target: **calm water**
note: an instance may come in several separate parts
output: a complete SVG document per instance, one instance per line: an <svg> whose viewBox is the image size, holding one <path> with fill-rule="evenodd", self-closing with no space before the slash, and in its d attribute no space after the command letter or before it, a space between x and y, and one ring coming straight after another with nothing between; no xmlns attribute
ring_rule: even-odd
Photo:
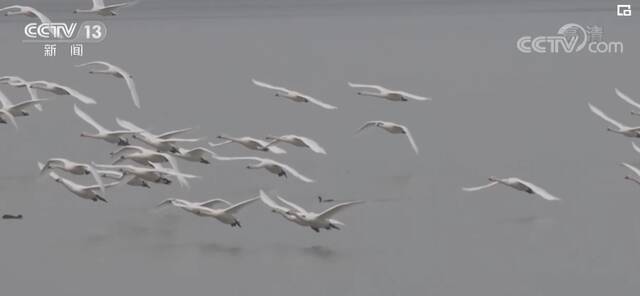
<svg viewBox="0 0 640 296"><path fill-rule="evenodd" d="M20 131L0 126L0 213L23 213L23 221L0 221L0 295L165 295L178 294L255 295L635 295L640 287L639 188L622 179L627 172L616 163L639 161L629 139L605 132L606 123L587 111L588 100L630 126L639 121L613 92L615 86L639 100L637 17L615 17L614 4L597 1L394 1L390 0L300 1L158 1L146 0L115 17L104 19L110 32L104 43L85 46L85 58L70 58L62 46L55 58L43 58L41 46L20 42L26 18L0 16L1 75L19 75L29 80L46 79L69 85L95 98L100 104L81 107L108 128L115 128L115 117L126 118L156 132L197 125L195 135L213 140L220 133L261 137L268 134L295 133L315 138L329 151L326 157L288 146L289 154L273 157L287 162L319 182L312 184L280 179L260 171L246 171L243 163L181 164L183 170L204 177L193 182L191 190L160 186L148 190L126 186L111 191L106 205L79 200L49 179L37 177L36 161L63 156L80 161L107 162L113 148L101 142L78 138L80 133L92 129L72 113L73 100L61 96L28 119L19 118ZM237 215L244 227L237 229L172 208L153 210L153 206L169 196L202 201L216 196L237 202L255 196L260 188L282 195L316 212L325 208L314 199L319 195L345 200L360 199L370 202L336 216L347 225L340 231L316 233L287 222L256 202ZM514 42L522 35L554 35L560 26L570 22L603 26L605 40L624 42L624 54L566 54L528 55L518 52ZM509 189L498 187L472 194L460 191L461 186L481 185L489 175L523 177L547 189L564 200L553 204ZM100 58L124 67L135 76L143 107L136 111L121 80L90 76L72 65ZM433 102L394 103L355 95L345 82L379 83L433 97ZM335 112L284 101L250 83L251 77L297 89L340 107ZM366 120L388 120L408 125L422 151L415 157L405 139L374 130L355 136L354 131ZM68 11L90 6L90 1L40 1L23 1L44 11L54 20L86 19ZM235 145L216 150L223 155L258 155ZM2 87L11 99L25 96L24 91ZM91 178L74 177L79 183L91 183Z"/></svg>

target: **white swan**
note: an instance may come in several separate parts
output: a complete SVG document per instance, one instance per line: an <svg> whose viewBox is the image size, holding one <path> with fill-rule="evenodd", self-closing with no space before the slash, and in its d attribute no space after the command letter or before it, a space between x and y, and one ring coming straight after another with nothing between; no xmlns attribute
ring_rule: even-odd
<svg viewBox="0 0 640 296"><path fill-rule="evenodd" d="M17 104L13 104L0 90L0 103L3 109L9 111L15 117L27 116L30 114L24 110L32 106L37 108L40 107L39 110L42 110L42 107L39 105L43 102L49 101L49 99L34 99L26 100Z"/></svg>
<svg viewBox="0 0 640 296"><path fill-rule="evenodd" d="M541 197L546 200L551 201L556 201L560 199L547 192L547 191L538 186L531 183L515 177L503 178L498 178L493 176L488 178L491 183L476 187L461 188L465 191L471 192L480 190L488 188L498 184L502 184L508 186L517 190L525 192L531 194L535 194Z"/></svg>
<svg viewBox="0 0 640 296"><path fill-rule="evenodd" d="M45 162L40 171L40 176L50 170L56 169L70 173L76 175L87 175L91 174L95 180L101 191L102 195L106 195L103 181L97 171L94 167L88 164L75 162L67 159L61 158L51 158Z"/></svg>
<svg viewBox="0 0 640 296"><path fill-rule="evenodd" d="M154 151L143 147L133 145L129 145L120 148L114 152L110 153L111 156L117 158L112 164L114 165L119 164L126 160L130 160L143 165L148 166L152 166L151 163L162 163L167 162L171 165L174 170L179 170L177 163L175 159L172 155L164 153Z"/></svg>
<svg viewBox="0 0 640 296"><path fill-rule="evenodd" d="M633 106L638 109L640 109L640 103L639 103L635 101L625 94L620 91L619 89L615 88L615 91L618 96L623 100L629 104ZM631 111L631 114L634 115L640 115L640 113L635 111Z"/></svg>
<svg viewBox="0 0 640 296"><path fill-rule="evenodd" d="M280 205L273 200L262 190L260 190L260 197L261 201L271 209L271 211L280 215L287 220L301 226L309 226L305 222L297 216L290 213L292 209Z"/></svg>
<svg viewBox="0 0 640 296"><path fill-rule="evenodd" d="M50 18L45 15L41 12L30 6L13 5L0 9L0 12L5 12L5 16L18 15L22 15L33 18L38 18L40 22L44 24L51 23Z"/></svg>
<svg viewBox="0 0 640 296"><path fill-rule="evenodd" d="M370 96L377 97L392 101L407 101L410 99L421 101L428 101L432 99L420 96L403 91L397 90L391 90L378 85L362 84L357 84L349 82L348 81L348 85L353 88L368 88L377 90L379 92L360 91L356 94L364 96Z"/></svg>
<svg viewBox="0 0 640 296"><path fill-rule="evenodd" d="M174 169L165 168L160 165L155 163L151 163L152 168L144 167L140 167L129 165L109 165L92 163L95 167L112 170L116 170L125 174L126 175L132 175L146 181L168 185L172 182L167 178L168 176L174 177L178 180L180 185L184 187L190 187L187 179L200 178L200 176L182 173Z"/></svg>
<svg viewBox="0 0 640 296"><path fill-rule="evenodd" d="M49 175L53 180L61 184L72 193L81 198L91 200L95 202L98 201L102 201L106 203L108 201L101 196L98 193L101 188L101 185L96 185L88 186L80 185L69 180L59 176L54 172L50 172ZM117 186L120 182L114 182L112 183L104 184L103 187L106 188ZM38 163L39 169L42 170L44 166L42 163Z"/></svg>
<svg viewBox="0 0 640 296"><path fill-rule="evenodd" d="M301 221L296 224L308 226L316 232L319 232L320 229L324 229L328 230L333 229L340 230L338 226L342 226L345 224L332 218L334 215L343 210L354 205L364 203L364 201L355 201L339 203L331 207L320 213L310 212L299 206L279 196L277 197L279 200L290 208L287 213L288 214L296 217Z"/></svg>
<svg viewBox="0 0 640 296"><path fill-rule="evenodd" d="M288 165L281 163L271 159L256 157L231 157L213 156L214 159L223 161L232 160L247 160L256 161L258 164L249 165L245 168L250 169L259 169L263 168L267 170L267 171L280 177L286 177L290 174L303 181L303 182L310 183L316 182L315 181L303 175Z"/></svg>
<svg viewBox="0 0 640 296"><path fill-rule="evenodd" d="M241 227L240 221L233 216L241 209L259 199L259 197L255 197L235 204L231 204L225 200L219 199L215 199L203 202L192 202L180 199L168 199L159 204L157 207L161 207L169 204L201 217L212 217L223 223L231 226L232 227ZM213 204L220 204L220 203L225 205L225 207L220 209L212 208Z"/></svg>
<svg viewBox="0 0 640 296"><path fill-rule="evenodd" d="M611 128L607 128L607 131L609 131L623 135L629 137L640 137L640 127L630 127L623 124L611 118L598 108L590 103L587 104L592 112L611 124L615 126L617 130Z"/></svg>
<svg viewBox="0 0 640 296"><path fill-rule="evenodd" d="M275 96L282 97L290 100L296 102L312 103L326 109L332 110L333 109L338 109L335 106L325 103L310 96L283 87L271 85L263 82L252 79L252 83L260 87L266 88L271 90L275 90L276 92Z"/></svg>
<svg viewBox="0 0 640 296"><path fill-rule="evenodd" d="M207 155L212 156L217 155L212 151L203 147L198 147L190 149L182 148L178 148L178 152L173 155L176 157L185 160L195 162L199 162L205 164L210 164L210 161L206 157Z"/></svg>
<svg viewBox="0 0 640 296"><path fill-rule="evenodd" d="M272 145L270 146L268 142L258 139L250 137L233 137L224 134L216 137L219 139L224 139L225 141L218 143L208 143L212 147L217 147L228 144L232 143L236 143L241 145L250 150L267 151L276 154L284 154L287 152L283 149Z"/></svg>
<svg viewBox="0 0 640 296"><path fill-rule="evenodd" d="M103 0L92 0L93 4L92 8L87 10L79 9L74 10L74 13L93 13L102 16L113 16L117 15L119 9L131 6L138 3L138 0L130 2L105 5Z"/></svg>
<svg viewBox="0 0 640 296"><path fill-rule="evenodd" d="M104 74L111 75L117 78L124 79L129 89L134 104L137 108L141 108L139 98L133 78L134 77L121 68L107 62L101 61L94 61L90 62L84 63L75 66L78 67L84 67L90 65L102 65L108 67L103 70L90 70L89 73L92 74Z"/></svg>
<svg viewBox="0 0 640 296"><path fill-rule="evenodd" d="M25 88L29 94L30 98L33 99L38 99L38 97L36 93L36 90L29 87L31 83L18 76L3 76L1 77L0 78L0 84L4 84L12 86L18 88ZM40 111L42 111L42 108L40 104L36 104L35 107Z"/></svg>
<svg viewBox="0 0 640 296"><path fill-rule="evenodd" d="M633 172L636 176L634 177L627 175L626 174L625 179L632 181L640 185L640 179L638 179L640 176L640 169L629 164L624 162L620 164Z"/></svg>
<svg viewBox="0 0 640 296"><path fill-rule="evenodd" d="M375 126L383 129L390 133L395 134L404 134L408 139L412 147L416 154L419 154L419 150L408 128L405 126L391 122L381 121L368 121L359 129L355 132L358 133L367 128Z"/></svg>
<svg viewBox="0 0 640 296"><path fill-rule="evenodd" d="M76 115L92 126L98 131L94 134L86 133L81 133L81 137L84 137L96 139L103 140L109 143L118 145L125 146L129 145L128 138L127 140L126 136L135 134L138 131L126 130L112 131L108 130L98 123L92 118L87 114L77 107L77 105L74 105L74 110Z"/></svg>
<svg viewBox="0 0 640 296"><path fill-rule="evenodd" d="M311 149L313 152L321 154L326 154L325 149L319 145L316 141L307 137L290 134L284 135L278 137L270 136L264 138L271 141L264 147L269 149L273 145L279 142L289 143L290 144L299 147L303 147Z"/></svg>
<svg viewBox="0 0 640 296"><path fill-rule="evenodd" d="M169 152L176 153L180 150L174 145L178 143L193 143L203 139L186 139L172 138L172 137L192 130L192 128L187 128L168 132L158 135L153 134L148 131L137 126L129 121L118 118L116 120L119 125L124 128L133 131L137 132L131 137L138 140L155 149L159 152Z"/></svg>
<svg viewBox="0 0 640 296"><path fill-rule="evenodd" d="M69 87L52 82L45 81L39 80L41 81L34 81L30 82L28 87L49 92L58 95L69 95L74 97L84 104L96 104L95 100L81 93L76 90Z"/></svg>
<svg viewBox="0 0 640 296"><path fill-rule="evenodd" d="M103 178L118 181L123 181L126 176L124 173L118 171L106 170L97 170L97 171L101 178ZM135 178L129 178L129 179L126 184L132 186L136 186L140 187L151 188L148 184L148 183L141 179L137 177L133 177Z"/></svg>

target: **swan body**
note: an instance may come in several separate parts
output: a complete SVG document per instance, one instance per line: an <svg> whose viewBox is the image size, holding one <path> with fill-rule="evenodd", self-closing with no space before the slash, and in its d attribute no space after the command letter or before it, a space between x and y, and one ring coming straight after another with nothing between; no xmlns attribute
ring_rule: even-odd
<svg viewBox="0 0 640 296"><path fill-rule="evenodd" d="M290 144L299 147L308 148L316 153L323 154L327 154L324 148L318 144L315 140L305 137L304 137L291 134L287 135L283 135L278 137L270 136L264 138L271 141L264 148L268 148L277 143L282 142Z"/></svg>
<svg viewBox="0 0 640 296"><path fill-rule="evenodd" d="M92 175L98 185L102 195L106 194L103 182L101 178L96 169L92 166L88 164L75 162L64 158L51 158L45 162L40 171L40 176L48 171L55 169L67 172L76 175Z"/></svg>
<svg viewBox="0 0 640 296"><path fill-rule="evenodd" d="M276 146L271 145L267 142L262 140L250 137L233 137L226 135L220 135L216 138L220 139L224 139L225 141L218 143L208 143L212 147L217 147L228 144L232 143L236 143L241 145L248 149L252 150L263 151L267 151L276 154L285 154L286 152L285 150Z"/></svg>
<svg viewBox="0 0 640 296"><path fill-rule="evenodd" d="M360 91L356 94L364 96L370 96L382 98L391 101L407 101L410 99L420 101L428 101L432 99L420 96L403 91L397 90L391 90L378 85L364 84L359 84L348 82L348 85L353 88L365 88L374 89L378 92Z"/></svg>
<svg viewBox="0 0 640 296"><path fill-rule="evenodd" d="M411 133L407 127L402 125L391 122L383 121L368 121L359 129L355 132L358 133L367 128L372 127L377 127L382 129L390 133L395 134L405 134L410 143L415 153L419 155L419 150Z"/></svg>
<svg viewBox="0 0 640 296"><path fill-rule="evenodd" d="M623 124L613 119L606 114L598 108L590 103L588 103L590 110L604 120L616 127L616 129L608 128L607 127L607 131L617 133L623 135L627 137L640 137L640 127L630 127Z"/></svg>
<svg viewBox="0 0 640 296"><path fill-rule="evenodd" d="M560 200L560 199L551 194L544 189L534 184L515 177L503 178L492 177L489 178L490 183L481 186L473 187L466 187L462 189L465 191L471 192L484 189L500 184L510 187L517 190L525 192L529 194L535 194L541 197L546 200L551 201L556 201Z"/></svg>
<svg viewBox="0 0 640 296"><path fill-rule="evenodd" d="M252 79L253 84L257 85L257 86L276 91L275 96L285 98L295 102L311 103L319 106L325 109L332 110L338 108L334 106L323 102L310 96L283 87L271 85L263 82Z"/></svg>
<svg viewBox="0 0 640 296"><path fill-rule="evenodd" d="M31 88L49 92L58 95L68 95L73 97L85 104L96 104L95 100L81 93L76 90L69 87L52 82L39 80L41 81L35 81L29 82L28 88Z"/></svg>
<svg viewBox="0 0 640 296"><path fill-rule="evenodd" d="M175 157L189 161L193 162L197 162L205 164L210 164L210 160L207 159L207 156L211 156L216 155L213 151L203 147L195 147L197 148L190 149L182 148L178 148L178 152L174 154Z"/></svg>
<svg viewBox="0 0 640 296"><path fill-rule="evenodd" d="M74 104L74 110L76 115L92 126L97 130L97 133L81 133L81 137L93 138L94 139L103 140L109 143L114 144L121 146L126 146L130 144L126 136L134 135L138 131L124 130L112 131L108 130L101 125L78 107Z"/></svg>
<svg viewBox="0 0 640 296"><path fill-rule="evenodd" d="M102 185L104 186L98 185L86 186L75 183L67 179L63 178L59 176L54 172L50 172L49 175L55 182L62 184L65 188L78 197L96 202L101 201L106 203L108 201L104 197L98 194L102 187L107 188L113 187L119 184L119 182L115 182ZM42 170L45 166L41 163L38 163L39 169Z"/></svg>
<svg viewBox="0 0 640 296"><path fill-rule="evenodd" d="M290 174L302 181L307 183L311 183L315 182L315 181L303 175L290 166L276 161L271 159L256 157L231 157L213 156L214 159L222 161L233 160L249 160L257 162L256 164L249 165L245 168L250 169L264 169L271 173L280 177L286 177Z"/></svg>
<svg viewBox="0 0 640 296"><path fill-rule="evenodd" d="M219 221L232 227L241 227L240 223L234 215L241 209L259 199L259 197L255 197L235 204L232 204L225 200L219 199L215 199L203 202L192 202L181 199L168 199L159 204L158 208L167 205L171 205L182 209L195 215L202 217L209 217L217 219ZM216 204L223 204L225 208L212 208Z"/></svg>
<svg viewBox="0 0 640 296"><path fill-rule="evenodd" d="M140 100L137 91L132 75L131 75L123 69L107 62L101 61L94 61L77 65L75 67L83 67L88 66L101 65L106 67L106 69L100 70L90 70L89 73L92 74L104 74L113 76L117 78L124 79L128 87L134 104L137 108L141 108L140 104Z"/></svg>
<svg viewBox="0 0 640 296"><path fill-rule="evenodd" d="M202 139L186 139L174 138L172 137L192 130L192 128L188 128L176 130L157 135L151 133L126 120L118 118L116 120L121 127L135 132L135 134L131 137L155 149L159 152L169 152L176 153L179 151L177 146L174 146L178 143L192 143L200 141Z"/></svg>

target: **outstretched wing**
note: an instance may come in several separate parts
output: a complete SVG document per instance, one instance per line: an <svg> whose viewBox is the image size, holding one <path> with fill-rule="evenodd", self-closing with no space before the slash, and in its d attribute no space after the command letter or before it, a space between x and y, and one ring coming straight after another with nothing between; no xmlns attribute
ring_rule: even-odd
<svg viewBox="0 0 640 296"><path fill-rule="evenodd" d="M278 204L273 200L262 190L260 190L260 198L262 202L270 208L280 213L285 213L289 211L291 209L282 206Z"/></svg>
<svg viewBox="0 0 640 296"><path fill-rule="evenodd" d="M491 187L499 183L494 181L488 184L475 187L463 187L462 190L469 192L477 191Z"/></svg>
<svg viewBox="0 0 640 296"><path fill-rule="evenodd" d="M40 103L47 101L49 101L49 99L33 99L25 101L24 101L17 104L12 107L14 109L18 110L22 110L28 108L32 106L38 107Z"/></svg>
<svg viewBox="0 0 640 296"><path fill-rule="evenodd" d="M276 164L281 167L289 173L293 175L299 179L307 183L311 183L315 182L315 181L303 175L296 170L290 166L279 162L273 161Z"/></svg>
<svg viewBox="0 0 640 296"><path fill-rule="evenodd" d="M140 100L137 91L133 78L127 73L125 72L122 74L126 82L131 94L131 96L135 106L138 108L141 108Z"/></svg>
<svg viewBox="0 0 640 296"><path fill-rule="evenodd" d="M419 150L411 133L407 127L405 126L401 126L405 133L412 147L416 154L419 154Z"/></svg>
<svg viewBox="0 0 640 296"><path fill-rule="evenodd" d="M398 91L396 92L404 97L420 101L429 101L432 99L430 98L424 97L413 94L403 91Z"/></svg>
<svg viewBox="0 0 640 296"><path fill-rule="evenodd" d="M2 104L2 108L8 108L12 106L13 105L11 101L7 98L5 94L0 91L0 103Z"/></svg>
<svg viewBox="0 0 640 296"><path fill-rule="evenodd" d="M14 126L16 129L17 131L18 127L18 126L14 116L8 111L5 109L0 109L0 115L4 115Z"/></svg>
<svg viewBox="0 0 640 296"><path fill-rule="evenodd" d="M215 198L217 199L213 199L199 203L200 206L205 207L211 208L216 204L224 204L228 207L233 205L231 203L223 199Z"/></svg>
<svg viewBox="0 0 640 296"><path fill-rule="evenodd" d="M336 109L337 109L337 107L321 101L310 96L306 95L304 95L304 96L309 102L319 106L325 109L331 110Z"/></svg>
<svg viewBox="0 0 640 296"><path fill-rule="evenodd" d="M102 126L87 114L74 104L74 110L77 116L84 120L86 122L93 126L99 133L106 133L111 132Z"/></svg>
<svg viewBox="0 0 640 296"><path fill-rule="evenodd" d="M544 189L534 184L523 180L518 178L514 178L521 183L530 188L533 192L541 197L546 200L552 201L556 201L561 200L557 197L556 197L548 192Z"/></svg>
<svg viewBox="0 0 640 296"><path fill-rule="evenodd" d="M624 162L620 164L626 167L630 170L634 172L637 176L640 176L640 169L638 169L638 168L627 163Z"/></svg>
<svg viewBox="0 0 640 296"><path fill-rule="evenodd" d="M110 187L105 184L104 184L102 179L98 172L97 172L96 168L89 164L84 164L85 167L90 173L93 177L97 183L98 188L99 188L101 193L106 196L106 193L105 188Z"/></svg>
<svg viewBox="0 0 640 296"><path fill-rule="evenodd" d="M640 109L640 104L629 97L616 88L615 87L615 91L618 96L623 100L636 108Z"/></svg>
<svg viewBox="0 0 640 296"><path fill-rule="evenodd" d="M593 105L590 103L588 103L589 107L592 112L600 117L606 121L617 127L617 128L621 130L627 128L626 126L611 118L598 108Z"/></svg>
<svg viewBox="0 0 640 296"><path fill-rule="evenodd" d="M258 200L259 198L260 197L257 197L247 200L241 202L226 208L225 210L224 208L224 212L231 214L235 214L236 213L242 208Z"/></svg>
<svg viewBox="0 0 640 296"><path fill-rule="evenodd" d="M372 126L374 126L379 123L381 123L381 121L367 121L363 126L359 128L356 132L357 133L361 132L363 130Z"/></svg>
<svg viewBox="0 0 640 296"><path fill-rule="evenodd" d="M303 214L308 214L308 213L305 209L298 205L294 203L287 200L280 196L277 196L278 199L286 205L293 209L297 212Z"/></svg>
<svg viewBox="0 0 640 296"><path fill-rule="evenodd" d="M155 136L158 138L165 139L173 137L187 132L193 130L193 128L183 128L185 129L173 130L175 131L166 132L162 134Z"/></svg>
<svg viewBox="0 0 640 296"><path fill-rule="evenodd" d="M286 93L291 92L289 89L283 87L271 85L263 82L252 79L252 83L258 86L269 89Z"/></svg>
<svg viewBox="0 0 640 296"><path fill-rule="evenodd" d="M319 145L316 141L310 138L299 136L294 136L296 137L301 141L304 143L313 151L320 154L327 154L325 149Z"/></svg>
<svg viewBox="0 0 640 296"><path fill-rule="evenodd" d="M353 201L351 202L346 202L338 204L324 211L318 215L318 219L327 219L331 217L341 211L345 209L354 205L364 203L364 201Z"/></svg>
<svg viewBox="0 0 640 296"><path fill-rule="evenodd" d="M95 100L83 94L78 91L67 86L59 85L60 84L55 84L55 86L60 88L66 91L72 96L76 98L80 101L86 104L96 104Z"/></svg>

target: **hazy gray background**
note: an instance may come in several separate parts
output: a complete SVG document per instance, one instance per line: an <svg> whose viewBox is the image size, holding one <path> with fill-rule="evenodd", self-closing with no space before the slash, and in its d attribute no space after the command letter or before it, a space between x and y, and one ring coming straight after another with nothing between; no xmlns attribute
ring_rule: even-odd
<svg viewBox="0 0 640 296"><path fill-rule="evenodd" d="M315 185L277 178L262 171L246 171L243 163L181 164L184 171L204 176L189 191L174 187L156 186L151 190L126 186L110 192L108 205L80 200L47 178L37 179L36 161L63 156L80 161L108 161L109 144L78 137L81 132L93 130L72 113L72 99L61 97L30 118L19 118L20 132L7 125L0 126L0 213L24 213L24 221L0 221L0 295L175 295L180 294L251 295L635 295L640 288L639 187L622 179L627 172L616 163L639 160L628 139L605 131L606 123L588 111L587 100L631 126L640 120L629 115L630 107L614 96L614 86L640 100L638 73L638 17L615 17L615 1L395 1L391 0L299 1L287 0L249 1L146 1L104 21L110 30L104 43L85 45L85 58L69 58L66 46L58 47L58 58L44 58L39 44L22 44L22 29L28 18L0 16L0 74L55 81L74 87L98 100L99 104L80 106L108 128L115 128L115 116L124 117L156 132L198 125L195 135L213 139L220 133L261 137L267 134L296 133L314 138L327 148L327 157L285 145L290 153L279 157L318 181ZM337 216L347 224L342 231L315 233L282 220L257 202L239 213L242 230L173 209L152 211L151 207L169 196L201 201L215 196L237 201L255 196L260 188L276 192L315 211L325 208L314 200L317 195L372 201ZM515 40L523 35L551 35L567 22L604 26L604 39L624 41L624 55L570 54L523 55L515 49ZM489 175L521 177L541 185L564 200L554 204L503 187L470 194L460 191L461 186L481 185ZM135 76L144 109L135 110L122 80L91 76L71 65L99 58L124 67ZM356 96L345 82L379 83L435 98L432 102L396 103ZM251 77L297 89L340 107L335 111L284 101L250 83ZM410 126L422 153L415 156L406 140L375 129L354 137L353 132L366 120L390 120ZM39 8L55 20L92 19L68 13L74 9L90 7L90 1L18 1ZM221 155L260 155L234 145L218 149ZM24 91L3 87L2 91L14 99L26 96ZM79 183L91 183L91 178L73 177Z"/></svg>

